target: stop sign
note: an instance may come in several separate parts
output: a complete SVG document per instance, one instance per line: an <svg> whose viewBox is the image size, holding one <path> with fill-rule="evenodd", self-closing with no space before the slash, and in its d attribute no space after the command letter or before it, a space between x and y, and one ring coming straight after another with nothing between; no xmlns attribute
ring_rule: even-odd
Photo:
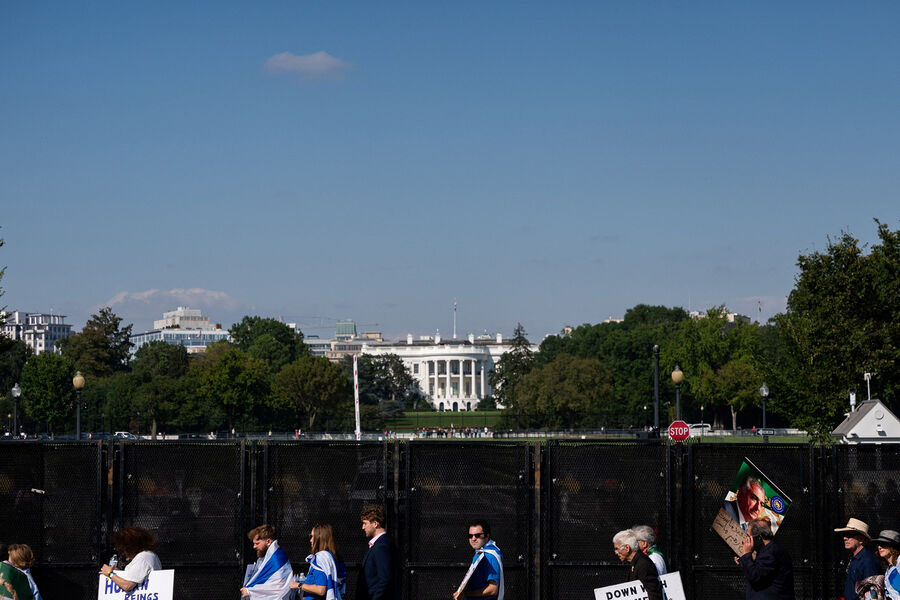
<svg viewBox="0 0 900 600"><path fill-rule="evenodd" d="M669 438L674 441L679 442L685 441L689 436L690 431L688 426L684 421L676 420L669 426L668 430Z"/></svg>

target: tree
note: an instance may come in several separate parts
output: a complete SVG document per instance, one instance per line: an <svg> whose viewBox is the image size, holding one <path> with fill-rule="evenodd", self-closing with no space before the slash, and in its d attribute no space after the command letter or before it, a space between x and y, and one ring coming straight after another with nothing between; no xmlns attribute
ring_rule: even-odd
<svg viewBox="0 0 900 600"><path fill-rule="evenodd" d="M23 368L21 376L22 404L25 413L39 423L46 423L51 434L54 430L54 424L70 413L75 394L72 379L74 373L71 363L64 357L48 351L39 355L30 357Z"/></svg>
<svg viewBox="0 0 900 600"><path fill-rule="evenodd" d="M238 348L228 347L215 360L208 364L200 371L198 392L211 406L222 411L229 429L234 428L237 419L242 419L251 414L254 408L262 405L269 391L268 374L268 367L263 361L251 357Z"/></svg>
<svg viewBox="0 0 900 600"><path fill-rule="evenodd" d="M395 354L376 355L362 354L357 357L357 364L359 375L359 392L361 404L376 405L383 405L389 402L395 405L412 397L418 392L415 380L401 358ZM353 356L346 356L342 359L341 367L351 384L353 379Z"/></svg>
<svg viewBox="0 0 900 600"><path fill-rule="evenodd" d="M245 316L240 323L232 325L230 332L233 343L239 348L253 357L264 361L270 368L275 373L284 366L300 357L309 355L308 347L304 344L302 334L274 319L255 316Z"/></svg>
<svg viewBox="0 0 900 600"><path fill-rule="evenodd" d="M516 416L517 427L521 422L521 407L517 395L517 386L532 369L535 363L534 354L526 337L526 333L521 323L517 323L511 342L510 350L504 353L497 362L494 370L489 374L489 382L493 389L493 396L497 404L502 405L511 414Z"/></svg>
<svg viewBox="0 0 900 600"><path fill-rule="evenodd" d="M132 367L134 376L139 386L135 396L134 407L151 420L151 437L156 440L158 422L167 418L181 403L177 401L182 389L181 378L187 373L189 365L189 356L185 347L181 345L171 345L161 341L155 341L142 347L136 352Z"/></svg>
<svg viewBox="0 0 900 600"><path fill-rule="evenodd" d="M878 396L890 407L897 411L900 391L900 289L900 231L893 231L876 219L878 241L869 251L847 232L828 242L827 250L799 256L797 264L800 270L788 299L787 311L774 319L785 349L786 363L784 370L793 375L780 394L790 396L794 404L793 422L821 439L827 439L848 408L848 391L863 387L863 373L873 373Z"/></svg>
<svg viewBox="0 0 900 600"><path fill-rule="evenodd" d="M529 419L532 426L555 428L564 426L570 429L596 425L599 421L602 407L612 405L616 400L610 372L596 359L560 355L552 362L529 372L518 385L517 394L518 403Z"/></svg>
<svg viewBox="0 0 900 600"><path fill-rule="evenodd" d="M103 377L127 370L132 344L129 340L133 326L120 327L122 319L114 314L110 307L105 307L89 319L81 333L59 340L58 345L64 354L74 365L76 369L82 371L86 376Z"/></svg>
<svg viewBox="0 0 900 600"><path fill-rule="evenodd" d="M347 379L339 366L322 357L304 356L286 366L275 376L274 391L275 401L279 407L289 410L298 417L306 419L307 430L313 430L319 416L326 414L336 414L342 411L349 413L351 405L352 389Z"/></svg>

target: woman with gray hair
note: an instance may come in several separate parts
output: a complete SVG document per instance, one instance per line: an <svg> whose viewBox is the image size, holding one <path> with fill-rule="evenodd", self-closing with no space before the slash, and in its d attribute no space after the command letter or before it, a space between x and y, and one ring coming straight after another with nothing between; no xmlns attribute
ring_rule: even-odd
<svg viewBox="0 0 900 600"><path fill-rule="evenodd" d="M655 565L639 548L637 538L634 532L630 529L621 531L613 537L614 551L622 562L629 563L631 567L628 581L639 580L647 593L648 600L663 600L662 588Z"/></svg>

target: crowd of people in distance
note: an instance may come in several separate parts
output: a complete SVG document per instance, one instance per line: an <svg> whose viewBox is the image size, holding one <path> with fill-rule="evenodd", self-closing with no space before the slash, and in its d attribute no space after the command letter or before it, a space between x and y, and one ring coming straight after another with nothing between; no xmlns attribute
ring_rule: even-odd
<svg viewBox="0 0 900 600"><path fill-rule="evenodd" d="M420 438L484 438L493 437L491 431L487 426L481 427L467 427L457 428L452 425L448 428L440 427L434 427L428 428L424 427L416 429L416 436Z"/></svg>

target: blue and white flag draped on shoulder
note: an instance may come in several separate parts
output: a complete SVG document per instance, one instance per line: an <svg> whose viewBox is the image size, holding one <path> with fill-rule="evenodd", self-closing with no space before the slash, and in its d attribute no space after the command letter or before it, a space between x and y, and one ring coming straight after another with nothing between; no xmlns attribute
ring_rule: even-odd
<svg viewBox="0 0 900 600"><path fill-rule="evenodd" d="M503 562L502 555L499 548L493 540L491 540L482 548L477 550L475 554L483 553L488 554L495 558L499 565L499 576L497 600L504 600L504 585Z"/></svg>
<svg viewBox="0 0 900 600"><path fill-rule="evenodd" d="M327 579L325 596L326 600L342 600L346 592L346 573L343 567L343 562L339 565L335 560L332 554L326 550L322 550L313 555L307 556L306 561L310 566L310 570L315 569L324 573Z"/></svg>
<svg viewBox="0 0 900 600"><path fill-rule="evenodd" d="M291 593L290 584L293 574L291 565L286 554L279 546L277 540L270 545L249 582L245 586L249 592L251 600L283 600L289 597Z"/></svg>

